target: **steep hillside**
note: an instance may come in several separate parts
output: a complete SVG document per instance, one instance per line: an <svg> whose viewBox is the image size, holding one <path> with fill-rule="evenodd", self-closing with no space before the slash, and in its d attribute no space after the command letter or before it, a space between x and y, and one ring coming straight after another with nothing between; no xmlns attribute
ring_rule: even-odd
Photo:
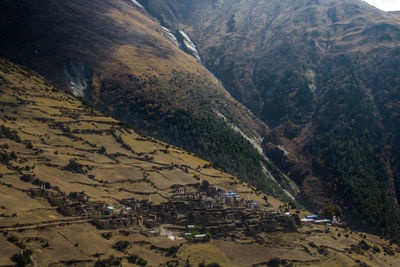
<svg viewBox="0 0 400 267"><path fill-rule="evenodd" d="M1 225L2 229L17 224L26 225L38 223L62 222L63 216L45 200L30 190L44 187L55 197L84 191L93 202L103 202L110 206L119 207L121 199L130 198L150 201L154 204L165 202L171 196L175 186L185 186L200 183L205 180L222 188L242 192L243 197L263 202L262 195L241 183L235 178L211 167L209 162L202 160L187 152L154 139L142 136L113 119L105 116L78 101L73 97L56 89L41 77L30 71L21 69L2 59L0 63L1 117L1 158L0 181ZM58 247L59 237L51 238L52 233L58 235L56 230L47 233L51 248L57 247L55 251L45 249L38 257L38 261L48 264L53 260L51 255L60 254L60 260L67 260L84 258L101 251L107 242L74 256L74 249L62 256L63 244ZM62 231L59 235L74 244L65 235L81 239L86 245L93 244L92 238L98 242L101 238L92 227L84 226L71 227L75 230ZM2 257L10 257L9 252L18 252L18 247L8 246L8 253L1 253ZM33 247L42 242L42 236L32 241ZM89 231L86 237L78 237L81 231ZM110 252L111 247L105 251Z"/></svg>
<svg viewBox="0 0 400 267"><path fill-rule="evenodd" d="M203 62L223 83L230 93L273 129L264 140L265 147L272 160L296 182L301 191L299 196L303 203L316 209L328 202L334 201L342 206L348 215L352 215L355 224L400 238L398 226L399 221L398 204L400 188L399 164L400 150L399 141L399 101L400 23L396 18L396 13L385 13L359 0L342 0L338 1L318 0L287 1L269 0L254 1L230 0L210 1L144 0L139 2L168 27L182 29L188 33L196 44Z"/></svg>
<svg viewBox="0 0 400 267"><path fill-rule="evenodd" d="M284 188L294 195L298 192L296 185L280 172L278 168L264 158L262 154L261 143L269 128L228 94L217 79L200 64L196 58L183 51L190 47L190 40L183 32L175 35L151 18L137 1L53 1L45 0L37 2L7 0L0 3L1 22L0 27L0 54L35 70L63 89L68 89L103 111L135 127L140 131L196 153L229 172L277 196L286 197L273 179L282 181ZM179 42L183 42L187 46L179 48Z"/></svg>
<svg viewBox="0 0 400 267"><path fill-rule="evenodd" d="M234 177L211 167L209 163L181 149L141 135L112 118L105 116L53 86L43 78L30 70L21 68L3 59L0 63L0 232L0 266L11 266L16 263L22 266L130 266L200 266L217 262L221 266L247 266L273 264L304 266L352 266L365 263L369 266L399 265L399 247L377 236L352 231L346 228L314 224L296 225L292 219L306 214L290 209L286 204L266 195ZM186 236L202 231L202 225L197 225L195 229L186 229L182 216L170 221L168 216L175 216L173 206L185 203L219 203L205 199L190 199L192 190L201 190L193 196L204 195L205 182L222 190L240 193L242 199L239 203L252 203L250 208L203 208L200 220L209 219L215 209L219 212L241 210L243 217L232 222L246 227L244 232L222 217L216 226L207 226L207 231L214 230L210 240L195 241ZM279 215L279 225L272 216L265 231L258 229L256 224L260 217L245 218L257 210L262 210L262 214ZM196 208L189 206L188 211L195 215ZM289 218L278 210L292 213Z"/></svg>

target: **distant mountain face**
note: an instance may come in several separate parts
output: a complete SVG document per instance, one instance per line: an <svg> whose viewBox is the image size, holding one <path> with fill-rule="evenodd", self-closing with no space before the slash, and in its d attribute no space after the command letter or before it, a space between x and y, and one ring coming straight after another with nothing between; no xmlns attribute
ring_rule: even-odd
<svg viewBox="0 0 400 267"><path fill-rule="evenodd" d="M385 13L359 0L312 0L290 1L268 0L251 1L243 0L141 0L142 5L167 27L185 30L192 38L198 49L204 65L218 77L233 96L247 107L259 118L273 129L264 140L264 146L273 161L295 180L301 191L300 197L305 204L315 208L331 201L339 203L359 226L367 226L398 237L399 228L396 224L399 220L398 205L400 197L400 72L400 22L396 13Z"/></svg>
<svg viewBox="0 0 400 267"><path fill-rule="evenodd" d="M219 167L277 196L284 196L283 192L273 179L285 181L285 188L294 195L298 192L294 183L282 174L277 167L263 157L261 146L262 139L269 131L268 127L246 108L227 93L218 80L206 69L201 65L196 57L196 48L184 31L173 31L163 27L145 11L139 2L122 0L112 1L95 0L91 1L42 1L6 0L0 2L0 54L7 58L34 69L60 87L68 90L104 111L146 133L193 152L213 162Z"/></svg>

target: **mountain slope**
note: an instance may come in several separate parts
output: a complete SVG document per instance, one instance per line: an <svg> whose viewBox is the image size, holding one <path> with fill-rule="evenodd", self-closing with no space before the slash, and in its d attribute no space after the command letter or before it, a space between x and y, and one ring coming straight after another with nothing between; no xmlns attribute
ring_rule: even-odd
<svg viewBox="0 0 400 267"><path fill-rule="evenodd" d="M98 108L150 135L187 149L213 162L219 167L277 196L285 197L282 191L273 179L280 180L286 189L295 195L298 191L296 186L262 155L261 140L269 130L267 126L227 93L218 80L205 69L197 60L176 46L178 39L149 16L136 2L120 0L116 1L45 1L36 2L7 0L0 3L1 16L0 31L0 53L5 57L34 69L62 88L70 90Z"/></svg>
<svg viewBox="0 0 400 267"><path fill-rule="evenodd" d="M399 239L398 219L399 181L399 130L398 125L399 91L398 68L399 56L400 22L391 14L383 12L361 1L353 0L329 1L325 0L281 1L252 1L230 0L212 1L142 0L141 4L169 28L180 28L189 33L197 46L204 64L221 80L230 93L273 129L265 140L265 147L272 160L296 182L301 191L299 196L303 203L317 210L325 203L333 201L340 204L354 220L354 224L394 236Z"/></svg>
<svg viewBox="0 0 400 267"><path fill-rule="evenodd" d="M197 242L181 239L189 230L177 220L163 225L154 224L154 214L145 208L137 221L129 223L127 219L136 216L128 216L124 200L133 198L143 205L167 205L159 212L160 216L172 208L168 204L183 203L177 200L172 201L180 190L194 189L205 181L226 191L238 192L245 202L253 203L252 212L255 203L274 214L280 214L279 209L287 209L287 204L270 197L232 176L210 167L210 163L194 156L186 151L141 135L112 118L104 115L55 87L42 77L30 70L0 59L0 233L0 265L12 266L17 262L21 265L30 261L38 266L117 266L131 266L133 261L142 266L179 266L218 263L222 266L241 266L264 265L271 261L300 266L352 266L365 263L370 266L399 265L399 247L379 237L349 230L345 228L312 224L300 226L296 231L278 228L271 232L263 232L256 229L243 233L236 229L227 229L220 235L213 235L211 242ZM114 215L91 214L98 206L110 210L109 206L115 207ZM306 215L299 211L289 209L290 213ZM71 205L76 211L63 208L66 204ZM240 224L248 224L245 218L241 218ZM218 222L223 227L230 227L225 222ZM202 214L203 219L209 214Z"/></svg>
<svg viewBox="0 0 400 267"><path fill-rule="evenodd" d="M93 203L103 202L118 208L122 199L131 198L148 201L157 204L164 202L174 194L175 188L200 183L204 180L221 188L241 192L243 197L264 203L263 195L242 183L236 178L211 167L210 163L194 156L190 153L148 137L141 136L131 129L125 127L119 122L96 111L69 95L55 88L48 82L30 70L23 69L1 58L0 63L1 116L2 120L0 128L1 157L0 172L0 195L1 209L0 230L7 233L6 228L39 224L62 223L64 219L76 219L75 217L63 216L42 196L32 193L44 186L52 197L66 196L73 192L85 192ZM101 238L101 233L94 226L78 224L65 231L62 226L55 230L42 230L36 239L27 239L22 235L29 247L40 253L34 255L40 265L72 260L93 259L96 252L114 254L111 246ZM20 249L10 243L1 253L2 265L5 257L11 257L10 253L17 253ZM175 245L165 236L160 242L167 242L161 247ZM69 238L79 241L79 247L68 243ZM41 247L47 239L51 249ZM7 242L8 237L1 239L2 248ZM169 260L165 257L156 256L157 260Z"/></svg>

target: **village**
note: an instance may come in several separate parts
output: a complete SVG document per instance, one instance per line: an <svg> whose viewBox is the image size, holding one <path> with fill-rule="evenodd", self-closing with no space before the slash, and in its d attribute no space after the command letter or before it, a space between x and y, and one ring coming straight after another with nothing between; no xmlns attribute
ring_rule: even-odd
<svg viewBox="0 0 400 267"><path fill-rule="evenodd" d="M90 201L90 197L84 192L73 192L66 194L49 190L43 185L39 188L31 189L30 193L32 197L45 197L52 206L56 206L58 212L67 217L79 217L83 219L91 219L92 224L99 229L106 230L117 229L130 226L142 226L148 228L150 233L156 233L153 229L167 226L176 232L180 232L183 237L189 240L205 240L211 237L220 237L235 234L254 237L261 233L267 233L279 230L294 231L303 223L334 224L340 226L340 222L334 217L334 221L327 219L318 219L319 215L309 215L301 220L297 211L292 213L288 204L283 205L277 210L272 208L265 198L265 205L242 199L239 193L232 191L226 192L215 185L210 185L207 181L201 183L187 186L175 185L171 187L172 193L167 202L155 204L146 199L127 198L120 200L119 205L109 205L103 202Z"/></svg>

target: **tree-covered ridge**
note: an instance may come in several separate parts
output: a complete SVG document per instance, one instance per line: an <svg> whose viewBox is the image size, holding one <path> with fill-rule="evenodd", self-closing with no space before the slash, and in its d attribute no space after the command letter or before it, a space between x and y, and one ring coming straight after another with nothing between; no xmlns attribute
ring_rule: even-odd
<svg viewBox="0 0 400 267"><path fill-rule="evenodd" d="M385 168L385 138L383 128L377 117L376 108L363 90L353 64L351 60L338 60L332 62L325 62L327 67L326 71L333 70L331 66L343 63L343 71L332 74L331 79L324 80L324 85L329 88L324 96L320 111L315 119L316 126L318 125L314 139L310 145L310 153L315 155L315 166L323 180L327 192L334 199L340 203L346 213L351 216L360 227L372 226L375 231L399 241L400 233L398 209L395 203L395 197L393 193L388 172Z"/></svg>
<svg viewBox="0 0 400 267"><path fill-rule="evenodd" d="M286 198L282 191L273 181L268 179L264 173L261 164L264 160L257 150L251 145L249 141L222 122L212 117L197 118L191 114L182 110L178 110L174 116L164 122L165 126L161 128L163 132L162 136L167 136L167 141L178 146L183 147L214 163L216 167L218 167L242 180L251 184L264 191L281 198Z"/></svg>
<svg viewBox="0 0 400 267"><path fill-rule="evenodd" d="M374 98L378 109L382 117L382 123L386 133L386 146L390 156L390 160L387 160L393 172L394 182L396 195L398 200L400 199L400 125L400 78L398 74L398 70L400 67L400 47L392 51L384 49L379 50L379 54L386 54L387 56L385 60L376 58L377 57L371 58L371 63L363 74L363 77L366 82L366 86L372 90L374 94ZM381 75L375 71L379 69L387 75Z"/></svg>
<svg viewBox="0 0 400 267"><path fill-rule="evenodd" d="M284 181L279 170L271 163L266 161L247 139L237 132L223 120L216 117L213 110L212 101L205 102L204 94L211 86L206 80L196 75L175 71L167 83L155 76L148 79L132 76L128 79L132 81L129 85L135 90L124 91L120 88L126 88L129 84L123 84L116 80L108 80L102 83L101 91L101 100L104 104L98 106L105 111L109 111L108 106L119 106L118 110L114 111L112 115L130 124L144 133L155 137L173 145L181 147L188 151L192 152L211 162L223 170L241 179L272 195L284 199L288 198L274 181L266 177L261 164L265 164L278 181ZM182 88L191 88L192 94L186 94ZM203 105L204 110L197 109ZM190 99L190 104L184 101ZM108 96L113 92L113 97ZM216 97L216 101L222 101Z"/></svg>
<svg viewBox="0 0 400 267"><path fill-rule="evenodd" d="M257 111L257 115L271 127L275 127L288 120L292 121L297 124L301 124L305 123L313 109L315 102L314 95L310 89L309 82L302 78L300 74L293 71L287 71L280 75L276 75L270 74L268 70L263 70L258 72L254 75L258 81L257 84L261 94L261 101L265 101L261 110Z"/></svg>

